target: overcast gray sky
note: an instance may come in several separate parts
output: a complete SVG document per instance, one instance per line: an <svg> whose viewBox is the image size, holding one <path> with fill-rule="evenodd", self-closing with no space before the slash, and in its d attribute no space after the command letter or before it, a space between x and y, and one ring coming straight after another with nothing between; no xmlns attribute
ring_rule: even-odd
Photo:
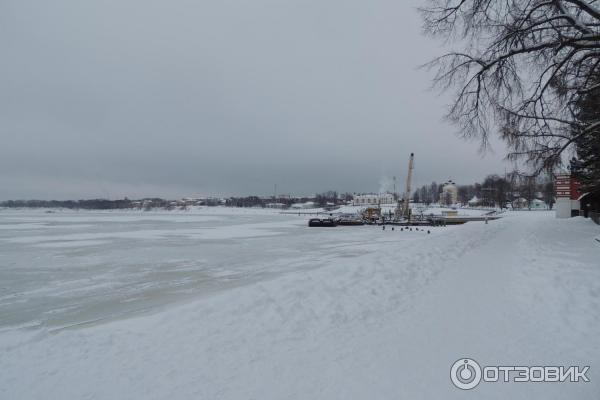
<svg viewBox="0 0 600 400"><path fill-rule="evenodd" d="M442 120L449 97L429 90L432 73L417 68L443 50L442 44L422 35L416 0L96 0L3 0L0 4L0 200L23 198L66 198L210 195L269 194L277 182L280 193L309 194L329 189L349 192L375 191L394 174L403 185L409 152L416 152L416 185L452 178L459 183L470 183L492 172L504 173L503 147L496 144L494 153L478 154L478 144L464 142L455 135L457 128Z"/></svg>

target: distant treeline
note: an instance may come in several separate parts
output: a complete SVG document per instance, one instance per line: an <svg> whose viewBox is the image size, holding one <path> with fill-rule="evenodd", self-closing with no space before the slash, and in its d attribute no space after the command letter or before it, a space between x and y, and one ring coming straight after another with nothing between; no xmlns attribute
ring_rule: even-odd
<svg viewBox="0 0 600 400"><path fill-rule="evenodd" d="M283 195L275 197L261 197L257 196L235 197L224 199L224 205L235 207L263 207L278 206L278 208L288 208L297 203L303 203L312 202L315 206L322 207L330 205L337 205L344 204L352 199L353 195L350 193L339 194L335 191L330 190L322 193L318 193L313 196L294 197Z"/></svg>
<svg viewBox="0 0 600 400"><path fill-rule="evenodd" d="M162 208L166 209L185 208L196 205L213 206L224 204L224 200L218 199L192 200L171 200L159 198L151 198L136 200L131 200L126 198L117 200L99 199L77 200L12 200L0 202L0 207L15 208L58 208L99 210L122 209L145 209Z"/></svg>
<svg viewBox="0 0 600 400"><path fill-rule="evenodd" d="M12 200L0 202L0 207L17 208L57 208L80 209L120 209L135 208L135 202L128 199L115 200L99 199L92 199L88 200L66 200L62 201L56 200ZM157 204L168 204L168 201L161 199L152 199Z"/></svg>
<svg viewBox="0 0 600 400"><path fill-rule="evenodd" d="M553 176L542 176L538 177L522 176L515 173L511 173L504 176L500 176L495 174L488 175L482 183L478 183L463 185L457 185L457 200L459 204L467 205L469 201L475 197L479 199L480 206L495 206L503 208L508 203L520 198L525 199L528 203L535 199L543 200L551 209L553 205L555 194ZM413 192L412 199L415 202L428 204L433 203L448 204L452 203L447 199L441 198L442 189L444 185L433 182L429 185L425 185Z"/></svg>
<svg viewBox="0 0 600 400"><path fill-rule="evenodd" d="M11 200L0 202L0 207L15 208L55 208L101 210L120 209L141 209L148 210L156 208L169 209L185 209L192 206L214 206L243 207L268 207L276 205L280 208L287 208L296 203L314 202L316 206L322 206L333 204L340 204L351 199L352 195L348 193L341 195L334 191L328 191L317 194L313 197L292 197L288 196L268 197L251 196L237 197L170 200L159 198L149 198L133 200L126 198L117 200L99 199L77 200Z"/></svg>

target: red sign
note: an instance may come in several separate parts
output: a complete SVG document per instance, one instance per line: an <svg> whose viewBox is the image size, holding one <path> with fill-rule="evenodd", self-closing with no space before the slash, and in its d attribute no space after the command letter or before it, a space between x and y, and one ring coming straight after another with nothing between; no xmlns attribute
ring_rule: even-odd
<svg viewBox="0 0 600 400"><path fill-rule="evenodd" d="M580 188L580 183L569 175L557 175L555 183L556 198L569 198L573 200L577 200L581 194L579 190Z"/></svg>

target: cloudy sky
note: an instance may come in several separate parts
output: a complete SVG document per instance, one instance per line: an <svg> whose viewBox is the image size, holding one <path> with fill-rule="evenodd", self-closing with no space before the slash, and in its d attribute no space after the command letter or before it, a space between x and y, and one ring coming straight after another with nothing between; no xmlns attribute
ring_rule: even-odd
<svg viewBox="0 0 600 400"><path fill-rule="evenodd" d="M478 154L478 143L466 143L456 136L457 128L442 120L449 96L429 90L432 74L417 67L444 50L440 43L422 35L416 0L93 0L2 0L0 8L0 200L20 198L66 198L209 195L270 194L276 182L281 193L308 194L330 189L341 191L375 191L394 174L403 185L409 152L416 152L415 184L451 179L468 184L490 173L504 172L503 147L496 144L492 153Z"/></svg>

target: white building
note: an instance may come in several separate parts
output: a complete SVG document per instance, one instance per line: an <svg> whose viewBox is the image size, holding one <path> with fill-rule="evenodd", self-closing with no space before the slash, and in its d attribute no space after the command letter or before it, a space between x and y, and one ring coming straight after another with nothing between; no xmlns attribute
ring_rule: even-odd
<svg viewBox="0 0 600 400"><path fill-rule="evenodd" d="M294 209L307 209L316 208L316 204L314 202L310 201L303 203L295 203L291 205L291 208Z"/></svg>
<svg viewBox="0 0 600 400"><path fill-rule="evenodd" d="M386 193L382 194L368 194L354 195L352 203L353 205L362 206L380 205L389 204L395 204L396 200L394 195L390 193Z"/></svg>
<svg viewBox="0 0 600 400"><path fill-rule="evenodd" d="M468 205L472 207L478 206L481 202L479 198L476 197L478 196L473 196L473 198L472 199L468 201Z"/></svg>
<svg viewBox="0 0 600 400"><path fill-rule="evenodd" d="M274 203L268 203L264 206L267 208L280 209L284 209L288 206L284 203L272 202Z"/></svg>
<svg viewBox="0 0 600 400"><path fill-rule="evenodd" d="M440 195L440 204L456 204L458 201L458 190L455 183L451 179L443 185Z"/></svg>

